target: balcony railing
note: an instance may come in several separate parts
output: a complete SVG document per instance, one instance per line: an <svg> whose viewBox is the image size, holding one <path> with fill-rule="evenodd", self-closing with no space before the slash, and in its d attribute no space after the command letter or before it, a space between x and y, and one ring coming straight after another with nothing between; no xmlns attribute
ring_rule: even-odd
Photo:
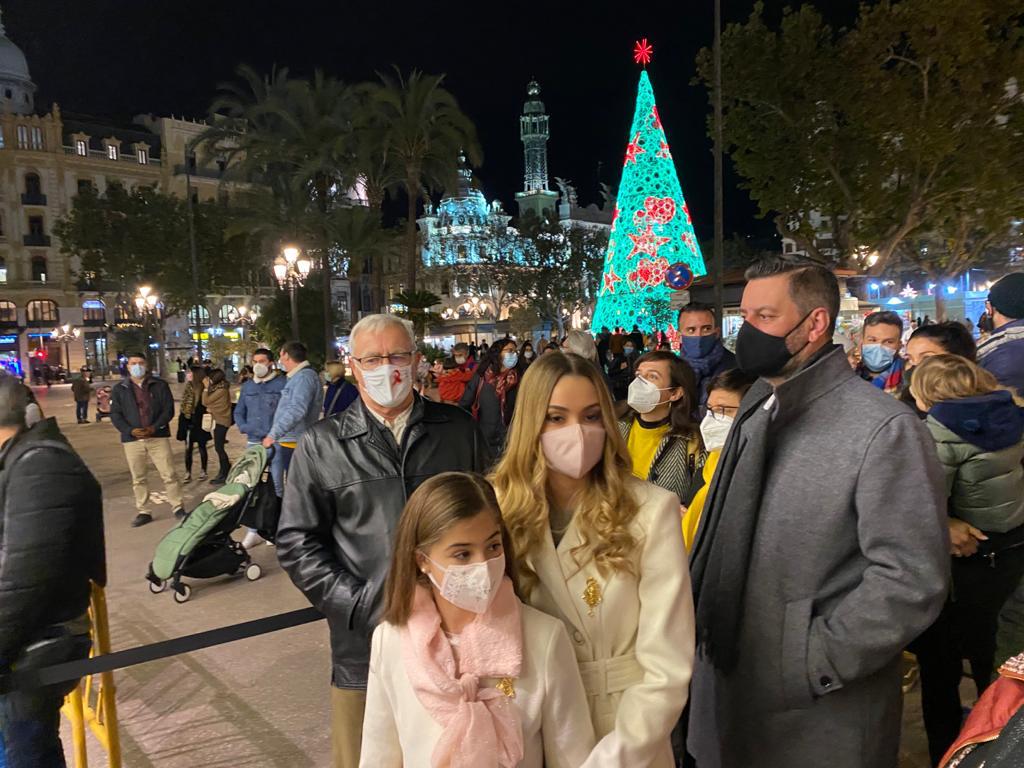
<svg viewBox="0 0 1024 768"><path fill-rule="evenodd" d="M31 233L23 236L23 243L25 246L44 247L49 247L51 244L51 237L44 234Z"/></svg>
<svg viewBox="0 0 1024 768"><path fill-rule="evenodd" d="M21 196L21 201L23 205L42 206L47 206L47 195L40 193L23 193Z"/></svg>
<svg viewBox="0 0 1024 768"><path fill-rule="evenodd" d="M194 178L205 179L229 181L242 181L244 180L236 168L226 168L222 170L216 167L211 167L207 166L186 168L186 164L175 164L174 169L174 175L186 175L186 170L190 177Z"/></svg>

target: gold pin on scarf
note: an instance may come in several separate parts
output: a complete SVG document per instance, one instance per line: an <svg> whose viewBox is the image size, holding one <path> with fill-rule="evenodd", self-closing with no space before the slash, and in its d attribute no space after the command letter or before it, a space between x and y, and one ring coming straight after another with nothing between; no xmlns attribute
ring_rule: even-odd
<svg viewBox="0 0 1024 768"><path fill-rule="evenodd" d="M603 599L600 584L592 577L587 579L586 587L582 595L582 599L588 606L588 616L594 616L594 610L596 606L602 603Z"/></svg>
<svg viewBox="0 0 1024 768"><path fill-rule="evenodd" d="M509 698L515 698L516 694L514 686L513 679L508 677L506 677L499 680L495 685L496 689Z"/></svg>

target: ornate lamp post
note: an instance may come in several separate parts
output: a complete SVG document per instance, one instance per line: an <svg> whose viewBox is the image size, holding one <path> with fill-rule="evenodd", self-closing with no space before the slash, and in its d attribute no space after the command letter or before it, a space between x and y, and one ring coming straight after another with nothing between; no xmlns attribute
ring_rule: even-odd
<svg viewBox="0 0 1024 768"><path fill-rule="evenodd" d="M290 298L292 338L297 340L299 336L299 319L296 292L298 287L303 285L312 268L312 261L296 246L290 245L283 248L282 253L275 260L272 268L273 274L281 289L288 289Z"/></svg>
<svg viewBox="0 0 1024 768"><path fill-rule="evenodd" d="M487 307L482 302L481 298L476 296L472 296L459 308L474 318L474 345L479 347L478 336L478 328L479 318L488 312Z"/></svg>
<svg viewBox="0 0 1024 768"><path fill-rule="evenodd" d="M159 336L159 332L155 333L153 326L159 318L159 295L153 291L149 285L139 286L134 302L139 313L143 319L148 348L149 344L149 339L154 336ZM162 376L162 354L159 350L155 356L156 372L158 376ZM157 337L158 350L161 345Z"/></svg>
<svg viewBox="0 0 1024 768"><path fill-rule="evenodd" d="M56 341L63 344L64 348L64 354L67 374L70 376L70 369L71 365L69 347L70 342L78 340L81 336L81 329L66 323L60 327L54 328L51 332L51 338Z"/></svg>
<svg viewBox="0 0 1024 768"><path fill-rule="evenodd" d="M240 327L243 333L243 342L245 339L246 328L250 329L254 327L256 321L260 315L259 311L253 308L248 308L243 305L232 310L229 314L228 318L230 322ZM243 366L247 361L247 352L243 347Z"/></svg>

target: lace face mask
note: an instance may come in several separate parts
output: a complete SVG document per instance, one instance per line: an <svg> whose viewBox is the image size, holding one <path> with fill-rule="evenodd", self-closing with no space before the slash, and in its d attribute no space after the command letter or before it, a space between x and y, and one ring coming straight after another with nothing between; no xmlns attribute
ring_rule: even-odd
<svg viewBox="0 0 1024 768"><path fill-rule="evenodd" d="M444 572L444 577L439 585L431 573L427 575L443 598L457 607L478 614L485 613L492 603L503 580L506 565L504 553L483 562L461 565L442 566L424 553L424 557Z"/></svg>

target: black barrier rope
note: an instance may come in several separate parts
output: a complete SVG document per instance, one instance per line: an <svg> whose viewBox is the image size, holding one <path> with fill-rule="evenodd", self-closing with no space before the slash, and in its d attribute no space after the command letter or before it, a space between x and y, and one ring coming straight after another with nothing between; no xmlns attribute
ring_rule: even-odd
<svg viewBox="0 0 1024 768"><path fill-rule="evenodd" d="M17 669L5 676L0 677L0 693L31 689L79 679L83 677L182 654L238 640L278 631L314 622L325 618L317 609L310 607L272 616L214 629L81 660L65 662L38 669Z"/></svg>

